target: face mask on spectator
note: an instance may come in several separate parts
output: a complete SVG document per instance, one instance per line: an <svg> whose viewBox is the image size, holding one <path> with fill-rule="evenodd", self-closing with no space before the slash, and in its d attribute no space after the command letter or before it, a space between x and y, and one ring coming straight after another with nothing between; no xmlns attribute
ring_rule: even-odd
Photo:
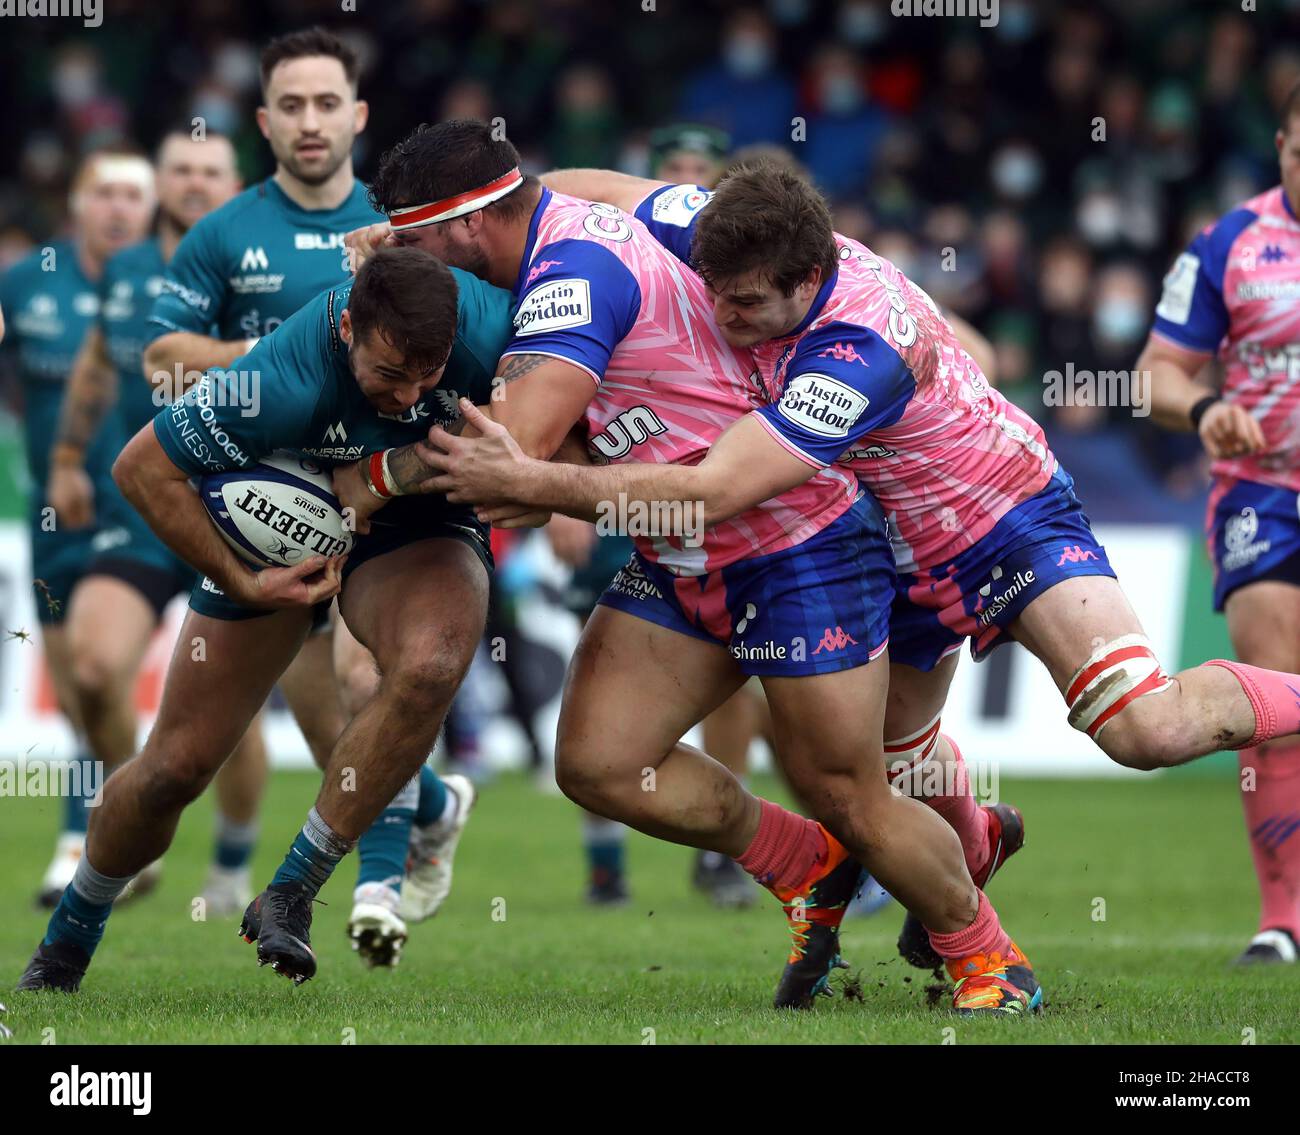
<svg viewBox="0 0 1300 1135"><path fill-rule="evenodd" d="M1121 235L1123 220L1122 211L1119 201L1109 194L1091 194L1081 205L1078 212L1078 226L1087 240L1094 244L1109 244Z"/></svg>
<svg viewBox="0 0 1300 1135"><path fill-rule="evenodd" d="M97 74L94 65L79 59L71 59L58 63L52 77L52 87L59 102L68 106L78 106L89 102L95 95L97 87Z"/></svg>
<svg viewBox="0 0 1300 1135"><path fill-rule="evenodd" d="M883 17L880 9L864 3L852 3L841 9L838 24L839 36L847 43L860 46L876 42L881 36L883 29Z"/></svg>
<svg viewBox="0 0 1300 1135"><path fill-rule="evenodd" d="M1001 150L994 159L992 169L992 179L999 192L1011 198L1022 199L1031 196L1038 188L1041 183L1042 174L1041 163L1032 151L1018 147Z"/></svg>
<svg viewBox="0 0 1300 1135"><path fill-rule="evenodd" d="M1140 337L1146 329L1146 313L1142 307L1128 300L1120 299L1104 300L1097 308L1094 318L1094 330L1098 337L1109 342L1125 343L1134 341Z"/></svg>
<svg viewBox="0 0 1300 1135"><path fill-rule="evenodd" d="M239 112L235 104L223 95L210 93L198 97L193 105L192 116L201 119L209 130L226 135L232 135L239 130Z"/></svg>
<svg viewBox="0 0 1300 1135"><path fill-rule="evenodd" d="M859 83L853 75L837 74L824 78L820 85L821 104L826 113L839 116L847 116L859 109L863 100Z"/></svg>
<svg viewBox="0 0 1300 1135"><path fill-rule="evenodd" d="M734 37L726 43L724 50L724 58L727 68L735 75L742 78L754 78L764 73L768 68L771 58L770 48L761 36L741 35Z"/></svg>

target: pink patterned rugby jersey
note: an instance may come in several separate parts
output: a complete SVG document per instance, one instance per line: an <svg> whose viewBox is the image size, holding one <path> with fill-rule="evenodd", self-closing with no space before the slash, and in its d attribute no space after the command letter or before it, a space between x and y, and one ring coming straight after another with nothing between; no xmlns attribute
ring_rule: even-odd
<svg viewBox="0 0 1300 1135"><path fill-rule="evenodd" d="M1200 233L1167 273L1152 332L1188 351L1217 354L1224 367L1224 398L1243 407L1260 423L1267 446L1261 453L1213 462L1215 476L1238 478L1300 491L1300 224L1280 185L1249 200Z"/></svg>
<svg viewBox="0 0 1300 1135"><path fill-rule="evenodd" d="M910 573L947 562L988 534L1007 512L1045 487L1057 466L1038 423L991 388L929 296L891 264L854 240L837 235L839 270L820 290L804 320L791 334L753 348L768 404L759 417L780 443L814 466L836 463L853 471L878 500L888 520L898 569Z"/></svg>
<svg viewBox="0 0 1300 1135"><path fill-rule="evenodd" d="M702 282L656 242L642 224L616 208L544 190L532 220L516 287L515 337L505 351L558 357L590 373L596 388L586 412L592 458L604 462L697 464L726 427L763 403L752 376L753 359L727 345L716 328ZM839 470L824 470L807 482L704 533L702 547L691 547L680 537L636 537L638 551L679 575L699 575L743 559L787 549L820 531L849 509L859 489L854 478Z"/></svg>

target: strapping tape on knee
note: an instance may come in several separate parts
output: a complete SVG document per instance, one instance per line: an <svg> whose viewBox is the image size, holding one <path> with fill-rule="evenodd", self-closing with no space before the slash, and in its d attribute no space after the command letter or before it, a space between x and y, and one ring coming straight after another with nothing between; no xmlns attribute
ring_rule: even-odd
<svg viewBox="0 0 1300 1135"><path fill-rule="evenodd" d="M1065 694L1070 725L1095 739L1105 725L1134 700L1147 694L1160 692L1169 687L1171 680L1164 672L1145 635L1131 634L1114 639L1098 648L1072 678Z"/></svg>
<svg viewBox="0 0 1300 1135"><path fill-rule="evenodd" d="M923 767L936 751L940 736L940 716L936 715L932 721L910 736L885 742L884 749L888 781L901 791L907 792L906 786L897 782L904 776L909 777Z"/></svg>

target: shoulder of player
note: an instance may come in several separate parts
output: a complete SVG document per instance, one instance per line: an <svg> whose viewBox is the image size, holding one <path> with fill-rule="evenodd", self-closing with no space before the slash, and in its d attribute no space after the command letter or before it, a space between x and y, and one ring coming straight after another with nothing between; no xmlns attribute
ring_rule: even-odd
<svg viewBox="0 0 1300 1135"><path fill-rule="evenodd" d="M194 243L200 242L221 246L227 243L227 237L237 236L237 226L248 219L249 214L258 212L267 206L264 181L248 188L199 219L182 238L181 245L193 247Z"/></svg>
<svg viewBox="0 0 1300 1135"><path fill-rule="evenodd" d="M1261 199L1257 198L1232 210L1204 229L1192 243L1189 251L1201 258L1213 278L1220 279L1233 248L1246 232L1264 216L1262 209L1252 207Z"/></svg>
<svg viewBox="0 0 1300 1135"><path fill-rule="evenodd" d="M110 257L105 263L103 275L104 280L116 279L154 270L161 262L156 239L151 237L143 241L127 246Z"/></svg>
<svg viewBox="0 0 1300 1135"><path fill-rule="evenodd" d="M875 329L862 324L840 320L831 320L808 331L800 340L791 358L788 370L789 375L814 371L842 373L858 377L873 369L872 378L884 378L886 373L907 370L907 364L896 346Z"/></svg>

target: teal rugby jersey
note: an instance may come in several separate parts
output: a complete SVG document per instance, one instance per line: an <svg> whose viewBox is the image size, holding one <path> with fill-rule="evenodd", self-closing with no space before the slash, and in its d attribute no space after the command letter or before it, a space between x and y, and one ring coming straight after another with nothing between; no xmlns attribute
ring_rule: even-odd
<svg viewBox="0 0 1300 1135"><path fill-rule="evenodd" d="M154 387L142 374L143 351L154 336L149 320L153 304L162 291L166 270L158 238L152 237L118 253L107 262L100 284L100 307L98 323L108 356L117 372L118 384L117 400L113 413L123 443L155 416L161 403L155 401Z"/></svg>
<svg viewBox="0 0 1300 1135"><path fill-rule="evenodd" d="M364 397L349 367L348 348L339 335L339 321L351 291L351 282L318 296L229 369L239 378L225 381L216 370L153 419L156 436L173 463L193 476L250 466L276 450L287 449L327 467L351 462L380 449L405 445L423 438L434 424L446 425L460 417L456 402L461 395L483 405L489 401L500 354L513 336L511 294L452 267L458 290L457 337L439 385L401 415L382 414ZM256 405L233 395L236 388L256 392Z"/></svg>
<svg viewBox="0 0 1300 1135"><path fill-rule="evenodd" d="M0 277L0 305L5 312L6 336L0 347L18 375L23 395L23 427L28 469L35 488L30 505L34 513L44 504L44 488L48 477L50 452L55 439L63 395L77 355L87 331L96 319L100 304L98 285L87 277L80 266L73 242L55 241L18 262ZM113 430L101 428L87 455L87 469L97 481L105 477L115 455Z"/></svg>
<svg viewBox="0 0 1300 1135"><path fill-rule="evenodd" d="M362 182L355 182L352 193L340 207L330 210L304 210L291 200L272 178L253 186L198 221L182 240L167 270L163 288L150 315L150 340L173 331L213 334L225 341L265 336L325 290L343 284L350 276L343 239L348 231L387 219L372 209Z"/></svg>

